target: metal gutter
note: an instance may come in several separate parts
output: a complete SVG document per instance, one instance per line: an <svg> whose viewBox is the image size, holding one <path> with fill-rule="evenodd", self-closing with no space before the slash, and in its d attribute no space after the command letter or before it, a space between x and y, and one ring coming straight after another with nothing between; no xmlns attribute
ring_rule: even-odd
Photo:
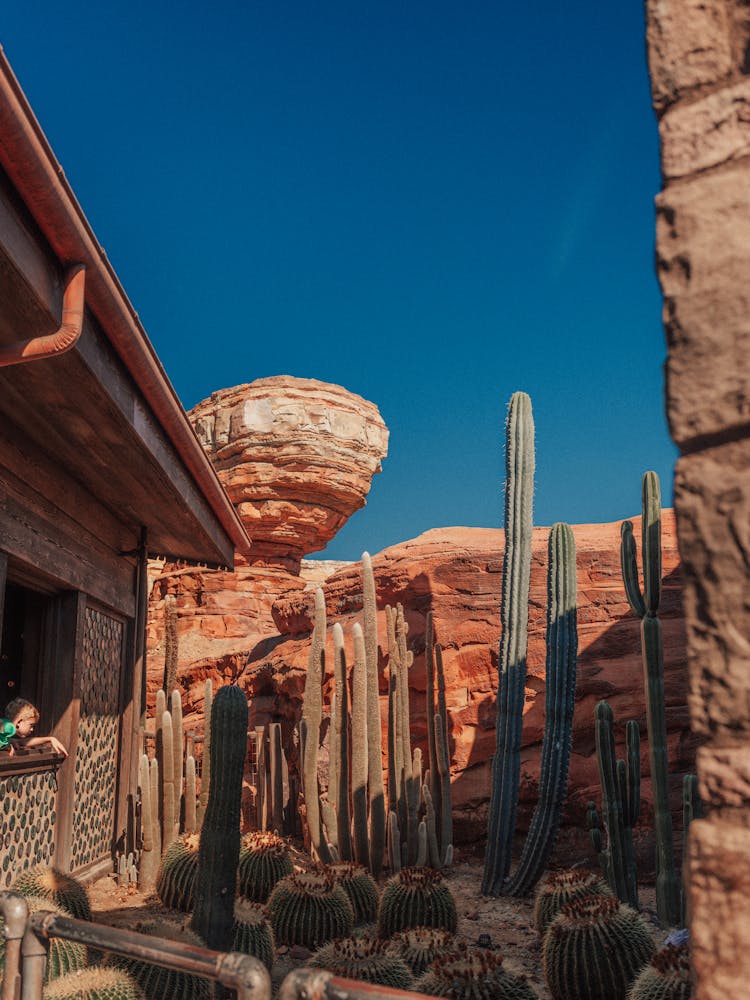
<svg viewBox="0 0 750 1000"><path fill-rule="evenodd" d="M135 311L82 210L0 46L0 162L64 269L77 262L86 265L86 305L96 317L114 349L139 388L236 549L246 555L251 545L249 537L190 424L185 411Z"/></svg>

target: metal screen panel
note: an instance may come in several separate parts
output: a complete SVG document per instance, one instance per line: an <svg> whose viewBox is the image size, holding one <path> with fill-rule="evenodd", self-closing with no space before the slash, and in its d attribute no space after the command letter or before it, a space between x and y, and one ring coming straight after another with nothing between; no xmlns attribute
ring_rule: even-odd
<svg viewBox="0 0 750 1000"><path fill-rule="evenodd" d="M54 770L6 776L0 779L0 889L8 889L17 874L38 864L51 864L54 853L54 838L56 818L56 803L57 785Z"/></svg>

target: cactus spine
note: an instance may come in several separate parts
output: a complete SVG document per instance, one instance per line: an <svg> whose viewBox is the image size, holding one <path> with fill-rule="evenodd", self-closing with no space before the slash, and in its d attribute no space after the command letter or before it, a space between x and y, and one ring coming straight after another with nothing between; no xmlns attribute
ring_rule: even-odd
<svg viewBox="0 0 750 1000"><path fill-rule="evenodd" d="M505 545L503 564L501 607L502 633L500 647L500 679L497 708L496 749L493 760L491 797L489 810L487 851L482 887L483 895L500 895L510 868L512 841L515 827L520 769L520 754L526 661L532 529L532 508L535 460L534 447L534 426L530 399L526 393L517 392L511 397L506 426Z"/></svg>
<svg viewBox="0 0 750 1000"><path fill-rule="evenodd" d="M413 983L411 971L402 958L388 949L386 942L375 939L357 938L346 938L333 941L316 952L308 964L313 968L325 969L337 976L400 990L408 990Z"/></svg>
<svg viewBox="0 0 750 1000"><path fill-rule="evenodd" d="M386 883L381 899L378 915L378 937L388 938L398 931L420 926L439 927L455 933L457 925L457 913L455 900L439 872L428 868L406 867Z"/></svg>
<svg viewBox="0 0 750 1000"><path fill-rule="evenodd" d="M343 630L340 624L336 623L333 628L334 656L334 679L337 705L334 719L332 753L336 761L334 773L336 779L335 800L339 856L342 861L353 861L353 855L349 795L349 749L350 727L347 669Z"/></svg>
<svg viewBox="0 0 750 1000"><path fill-rule="evenodd" d="M386 825L382 759L382 720L381 716L378 675L378 649L375 582L370 554L366 552L362 554L364 640L367 675L368 780L370 839L370 866L374 877L379 877L382 868L385 843Z"/></svg>
<svg viewBox="0 0 750 1000"><path fill-rule="evenodd" d="M632 522L624 520L621 530L621 566L626 593L633 613L641 619L641 641L649 743L649 756L653 790L657 851L657 912L662 923L673 926L680 921L680 887L674 864L669 790L662 631L658 613L661 596L661 504L659 479L655 472L649 471L644 474L642 482L642 549L643 591L640 590Z"/></svg>
<svg viewBox="0 0 750 1000"><path fill-rule="evenodd" d="M508 893L515 895L525 895L541 877L552 849L559 826L566 789L571 748L577 660L577 589L575 541L572 530L567 524L557 523L551 529L548 542L545 722L538 800L519 865L508 886Z"/></svg>
<svg viewBox="0 0 750 1000"><path fill-rule="evenodd" d="M248 713L246 697L237 686L225 686L220 689L213 704L211 721L214 738L211 744L211 770L213 778L201 833L195 895L196 904L191 923L193 930L203 938L209 948L224 951L230 950L232 941L233 911L240 846L240 822L242 783L246 753Z"/></svg>

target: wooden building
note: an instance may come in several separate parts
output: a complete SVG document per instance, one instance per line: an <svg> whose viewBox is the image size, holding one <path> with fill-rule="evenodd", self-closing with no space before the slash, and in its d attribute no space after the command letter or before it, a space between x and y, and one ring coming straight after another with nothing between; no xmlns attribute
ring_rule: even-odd
<svg viewBox="0 0 750 1000"><path fill-rule="evenodd" d="M42 861L89 878L110 869L117 844L123 839L136 786L138 733L143 701L147 557L160 554L210 565L232 566L235 550L246 551L248 538L199 443L136 314L74 196L8 64L0 50L0 624L0 715L7 701L20 694L35 703L41 711L38 733L56 735L70 751L66 761L46 752L0 753L0 889L9 885L14 872Z"/></svg>

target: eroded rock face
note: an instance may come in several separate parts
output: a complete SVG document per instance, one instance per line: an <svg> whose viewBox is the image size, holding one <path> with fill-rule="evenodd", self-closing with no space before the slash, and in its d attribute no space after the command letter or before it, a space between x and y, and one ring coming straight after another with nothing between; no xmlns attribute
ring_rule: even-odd
<svg viewBox="0 0 750 1000"><path fill-rule="evenodd" d="M444 648L456 841L477 842L485 837L491 761L495 746L495 709L504 533L497 529L446 528L433 530L372 557L376 581L381 668L388 669L384 605L402 603L409 626L409 646L416 656L409 677L413 744L424 747L426 733L424 635L426 612L432 609L437 639ZM619 566L619 522L573 527L577 545L579 624L579 663L572 763L558 861L574 861L591 855L584 817L588 799L601 800L594 744L593 713L597 700L607 697L616 716L619 753L624 752L624 722L634 717L641 725L643 784L641 863L644 874L653 866L652 815L639 627L627 604ZM243 587L266 595L265 616L243 641L240 634L215 640L220 656L182 665L180 675L190 702L186 709L200 714L203 678L211 673L219 684L236 678L250 696L250 726L280 720L288 743L301 706L312 629L313 590L300 579L279 573L274 582L247 569L232 600L241 607ZM670 772L674 775L673 801L676 839L681 833L681 774L693 768L695 741L688 729L685 648L674 522L670 512L665 512L663 528L664 589L660 616L664 628ZM529 649L523 743L519 829L524 831L536 802L544 721L546 581L546 529L535 529L530 600ZM332 663L332 625L342 623L351 665L351 624L361 619L362 591L360 563L340 565L324 582L329 630L328 663ZM193 591L180 593L181 577L170 577L154 595L152 637L158 642L163 592L177 593L181 635L189 636L190 627L216 632L219 622L207 623L210 601ZM387 675L380 676L383 747L387 745ZM330 703L331 666L324 693ZM276 586L276 597L269 602L269 586ZM640 535L639 519L634 519L637 539ZM206 573L204 587L216 576Z"/></svg>
<svg viewBox="0 0 750 1000"><path fill-rule="evenodd" d="M351 515L364 506L373 475L381 470L381 460L387 455L388 431L375 405L341 387L311 379L277 376L219 391L190 410L190 420L253 541L251 564L281 567L297 573L302 557L324 548Z"/></svg>

